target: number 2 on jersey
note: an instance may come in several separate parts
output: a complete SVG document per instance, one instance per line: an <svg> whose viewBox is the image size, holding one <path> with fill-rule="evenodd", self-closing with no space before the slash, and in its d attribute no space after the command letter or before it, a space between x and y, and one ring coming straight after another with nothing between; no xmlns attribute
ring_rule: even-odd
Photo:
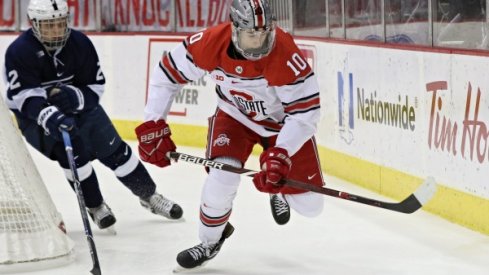
<svg viewBox="0 0 489 275"><path fill-rule="evenodd" d="M12 90L13 90L20 87L21 86L20 82L16 81L18 80L18 72L15 70L13 70L9 72L8 75L10 79L9 82L9 89Z"/></svg>
<svg viewBox="0 0 489 275"><path fill-rule="evenodd" d="M307 64L304 60L298 53L294 53L292 56L291 60L287 61L287 66L292 69L293 73L294 71L295 76L297 76L301 73L299 72L302 71L306 69L307 68Z"/></svg>
<svg viewBox="0 0 489 275"><path fill-rule="evenodd" d="M100 62L97 63L98 69L96 77L96 80L99 81L104 80L104 76L102 70L100 66Z"/></svg>

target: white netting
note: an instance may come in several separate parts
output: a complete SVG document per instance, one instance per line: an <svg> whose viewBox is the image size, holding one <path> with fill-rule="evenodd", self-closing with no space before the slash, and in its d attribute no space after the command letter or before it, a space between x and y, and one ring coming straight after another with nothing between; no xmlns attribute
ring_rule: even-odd
<svg viewBox="0 0 489 275"><path fill-rule="evenodd" d="M36 269L34 265L28 263L36 262L41 266L50 266L54 262L65 263L71 259L74 244L60 228L62 220L33 162L22 137L13 122L12 117L4 102L0 99L0 227L0 271L4 269L13 270L24 270L25 266L29 265L29 270Z"/></svg>

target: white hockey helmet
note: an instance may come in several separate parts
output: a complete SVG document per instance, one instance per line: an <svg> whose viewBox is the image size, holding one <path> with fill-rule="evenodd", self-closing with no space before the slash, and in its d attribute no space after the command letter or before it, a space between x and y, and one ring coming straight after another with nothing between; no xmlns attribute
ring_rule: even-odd
<svg viewBox="0 0 489 275"><path fill-rule="evenodd" d="M232 23L232 41L235 47L246 59L253 60L257 60L266 56L271 52L275 44L275 17L274 17L268 0L233 0L233 1L230 7L230 15Z"/></svg>
<svg viewBox="0 0 489 275"><path fill-rule="evenodd" d="M69 19L69 10L66 1L62 0L30 0L27 10L27 14L32 26L33 32L37 39L45 46L48 51L53 51L61 48L65 45L70 33L70 28L68 27Z"/></svg>

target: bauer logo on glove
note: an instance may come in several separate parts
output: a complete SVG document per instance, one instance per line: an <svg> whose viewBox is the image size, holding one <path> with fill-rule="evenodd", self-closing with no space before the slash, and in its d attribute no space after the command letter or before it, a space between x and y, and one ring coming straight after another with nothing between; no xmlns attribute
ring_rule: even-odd
<svg viewBox="0 0 489 275"><path fill-rule="evenodd" d="M157 121L148 121L138 126L135 130L139 143L138 149L140 157L143 161L153 164L160 167L165 167L171 164L169 159L165 156L168 152L176 150L176 147L170 136L171 136L170 126L163 120L159 120Z"/></svg>
<svg viewBox="0 0 489 275"><path fill-rule="evenodd" d="M140 138L140 142L147 143L151 143L153 140L161 138L165 136L167 136L171 135L171 132L169 127L165 127L165 128L158 131L149 133L141 136Z"/></svg>

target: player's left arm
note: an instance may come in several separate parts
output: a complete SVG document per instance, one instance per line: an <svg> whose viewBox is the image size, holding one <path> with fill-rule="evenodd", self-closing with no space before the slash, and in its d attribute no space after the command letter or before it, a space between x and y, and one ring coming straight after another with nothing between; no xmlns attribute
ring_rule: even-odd
<svg viewBox="0 0 489 275"><path fill-rule="evenodd" d="M287 177L293 164L290 157L296 153L303 145L308 140L314 135L317 129L317 124L320 118L320 105L319 86L315 74L302 56L298 48L293 43L288 43L288 45L275 60L268 78L271 85L270 89L274 89L282 103L285 115L283 122L285 123L279 132L275 146L269 148L262 153L259 160L262 171L254 176L253 182L258 190L269 193L278 193L282 187L281 179ZM287 46L287 40L284 45Z"/></svg>
<svg viewBox="0 0 489 275"><path fill-rule="evenodd" d="M282 53L281 61L276 65L281 67L275 70L280 72L281 78L281 83L273 87L277 95L281 101L286 115L284 119L284 125L278 135L276 146L285 149L290 156L294 155L302 146L306 142L317 132L317 125L320 119L320 96L318 80L312 69L295 44L290 43Z"/></svg>
<svg viewBox="0 0 489 275"><path fill-rule="evenodd" d="M263 192L272 193L280 192L282 185L279 180L287 177L293 164L290 158L315 134L320 116L319 88L314 74L311 70L309 73L290 84L274 87L278 96L281 100L286 115L284 119L284 124L279 133L277 139L275 146L269 148L262 153L259 160L262 171L254 176L253 181L257 189Z"/></svg>
<svg viewBox="0 0 489 275"><path fill-rule="evenodd" d="M315 75L311 74L301 83L297 83L277 88L277 93L281 99L286 115L284 121L284 125L278 135L276 146L286 149L290 156L294 155L302 146L308 140L313 137L317 130L317 125L320 119L320 102L319 89Z"/></svg>

